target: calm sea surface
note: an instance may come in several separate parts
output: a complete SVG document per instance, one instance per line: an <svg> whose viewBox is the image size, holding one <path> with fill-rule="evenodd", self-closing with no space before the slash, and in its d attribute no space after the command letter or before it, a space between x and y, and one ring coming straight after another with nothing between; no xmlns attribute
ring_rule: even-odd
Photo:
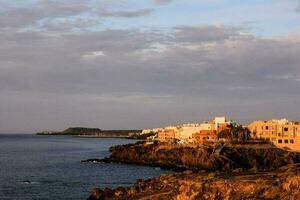
<svg viewBox="0 0 300 200"><path fill-rule="evenodd" d="M0 199L5 200L20 199L24 200L35 199L86 199L92 187L106 187L115 188L119 186L125 186L133 184L137 178L146 178L158 176L163 173L169 173L168 171L157 168L130 165L116 164L96 164L90 163L84 164L79 161L90 158L102 158L109 155L109 147L113 145L132 143L137 141L122 139L108 139L98 138L100 139L79 138L68 136L47 136L25 135L0 135ZM24 183L27 180L31 181L31 184Z"/></svg>

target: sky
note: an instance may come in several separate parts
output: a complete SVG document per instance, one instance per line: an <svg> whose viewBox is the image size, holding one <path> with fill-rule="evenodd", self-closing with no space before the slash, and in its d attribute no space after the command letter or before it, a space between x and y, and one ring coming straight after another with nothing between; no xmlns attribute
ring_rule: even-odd
<svg viewBox="0 0 300 200"><path fill-rule="evenodd" d="M68 127L80 126L107 129L136 129L162 127L167 125L208 120L216 116L225 116L245 125L255 119L284 118L300 121L300 0L209 0L84 0L0 0L0 133L32 133L44 130L62 130Z"/></svg>

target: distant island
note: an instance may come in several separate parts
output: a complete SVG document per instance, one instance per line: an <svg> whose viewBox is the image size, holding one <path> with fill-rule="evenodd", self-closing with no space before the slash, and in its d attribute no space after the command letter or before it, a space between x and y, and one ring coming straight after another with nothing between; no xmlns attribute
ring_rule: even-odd
<svg viewBox="0 0 300 200"><path fill-rule="evenodd" d="M65 129L67 130L57 132L53 131L45 131L37 133L37 135L74 135L87 134L91 135L94 134L98 134L102 132L102 130L98 128L93 128L77 127L74 127L70 128Z"/></svg>
<svg viewBox="0 0 300 200"><path fill-rule="evenodd" d="M67 128L66 130L58 132L52 131L45 131L37 133L37 135L68 135L80 137L89 137L94 138L98 137L105 138L118 138L137 139L145 139L150 136L152 136L152 134L151 133L147 134L141 134L142 130L104 130L97 128L76 127L70 127L72 128Z"/></svg>

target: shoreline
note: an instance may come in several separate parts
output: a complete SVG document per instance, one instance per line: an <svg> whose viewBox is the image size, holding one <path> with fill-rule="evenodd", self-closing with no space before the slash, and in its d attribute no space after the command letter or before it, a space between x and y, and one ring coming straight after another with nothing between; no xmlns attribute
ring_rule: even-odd
<svg viewBox="0 0 300 200"><path fill-rule="evenodd" d="M32 135L43 136L68 136L78 138L91 138L89 139L98 138L103 138L120 139L135 140L138 141L144 141L147 139L134 137L126 136L101 136L85 135L76 135L60 134L34 134Z"/></svg>
<svg viewBox="0 0 300 200"><path fill-rule="evenodd" d="M211 198L202 198L205 199L218 199L231 198L237 195L245 199L258 198L263 199L267 199L271 197L274 199L280 199L280 193L291 198L293 194L292 190L282 190L281 187L287 184L291 184L296 180L300 180L300 154L296 152L290 152L274 147L260 147L256 146L244 147L231 146L215 147L204 146L200 147L182 147L174 145L158 144L147 145L141 142L134 144L119 145L110 148L111 155L108 158L83 160L82 162L108 162L139 165L166 168L174 171L174 173L145 180L138 179L136 183L130 187L119 187L115 189L111 189L107 188L103 189L96 188L92 189L89 200L112 199L199 199L199 195L203 196L207 195ZM274 188L281 192L275 192L275 197L268 194L261 195L261 190L265 185L270 191ZM231 193L224 193L223 189L234 190L236 186L242 189ZM201 190L208 180L209 184L208 188L212 189L214 192L207 190ZM248 191L244 190L248 187L243 183L246 183L253 188ZM264 177L269 182L264 182L260 177ZM217 198L216 193L223 198ZM256 183L260 187L254 188ZM193 198L189 194L195 193ZM218 186L222 182L222 188ZM281 178L287 175L286 179ZM273 181L281 179L279 182ZM194 191L193 187L198 189Z"/></svg>
<svg viewBox="0 0 300 200"><path fill-rule="evenodd" d="M300 188L299 184L300 178L300 164L295 164L282 167L274 171L269 172L247 173L236 173L228 174L219 172L213 173L200 172L196 173L188 171L166 175L162 175L158 177L145 180L138 179L135 184L130 187L119 187L115 189L104 188L106 189L93 188L87 200L117 199L147 199L156 200L167 199L192 200L196 199L215 200L231 199L236 200L243 199L247 200L260 199L266 199L279 200L283 199L287 200L300 198Z"/></svg>
<svg viewBox="0 0 300 200"><path fill-rule="evenodd" d="M110 147L111 156L100 159L91 159L81 161L83 162L92 162L94 161L108 163L119 163L150 166L155 167L161 167L169 169L191 170L198 171L202 170L213 171L231 171L237 169L245 171L258 171L273 170L288 164L296 163L300 163L300 153L287 151L273 146L263 145L264 146L254 145L243 146L226 144L222 145L185 146L165 144L146 144L142 141L132 144L118 145L116 146Z"/></svg>
<svg viewBox="0 0 300 200"><path fill-rule="evenodd" d="M73 135L73 137L84 138L115 138L119 139L117 138L124 139L135 139L133 138L132 138L124 136L97 136L89 135L91 136L87 135Z"/></svg>

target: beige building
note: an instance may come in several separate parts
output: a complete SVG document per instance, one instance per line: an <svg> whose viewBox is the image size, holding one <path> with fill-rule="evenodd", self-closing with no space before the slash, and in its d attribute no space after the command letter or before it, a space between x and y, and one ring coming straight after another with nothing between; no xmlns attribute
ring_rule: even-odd
<svg viewBox="0 0 300 200"><path fill-rule="evenodd" d="M277 146L280 147L287 147L291 149L291 150L295 150L300 151L300 122L293 122L289 121L286 119L271 119L273 120L259 121L255 121L251 123L248 127L251 132L252 136L258 138L263 138L272 142Z"/></svg>
<svg viewBox="0 0 300 200"><path fill-rule="evenodd" d="M217 117L213 120L208 122L198 123L194 123L184 124L177 126L170 126L166 127L158 132L158 140L161 141L166 141L170 140L175 139L187 142L193 142L194 138L193 137L194 134L199 134L202 130L202 133L211 133L218 132L219 130L223 130L225 126L226 127L232 122L228 121L227 121L225 117Z"/></svg>
<svg viewBox="0 0 300 200"><path fill-rule="evenodd" d="M144 134L148 134L152 132L152 129L143 129L141 134L143 135Z"/></svg>
<svg viewBox="0 0 300 200"><path fill-rule="evenodd" d="M157 133L164 130L163 128L155 128L153 129L143 129L141 133L141 135L146 134L153 133Z"/></svg>
<svg viewBox="0 0 300 200"><path fill-rule="evenodd" d="M214 130L215 126L214 123L210 122L205 122L201 124L200 125L200 129L203 130Z"/></svg>
<svg viewBox="0 0 300 200"><path fill-rule="evenodd" d="M179 136L179 131L177 127L173 126L168 126L170 127L166 127L162 130L158 132L158 140L162 142L165 142L173 140L179 137L178 134Z"/></svg>
<svg viewBox="0 0 300 200"><path fill-rule="evenodd" d="M221 131L227 129L229 129L229 125L233 122L231 121L227 121L225 117L215 117L215 119L209 122L205 122L200 125L201 129L199 132L193 133L192 138L193 136L193 142L197 144L209 141L216 141L217 139L217 134Z"/></svg>
<svg viewBox="0 0 300 200"><path fill-rule="evenodd" d="M179 130L179 139L181 140L185 140L192 139L193 132L194 133L199 132L201 130L201 126L182 126Z"/></svg>

